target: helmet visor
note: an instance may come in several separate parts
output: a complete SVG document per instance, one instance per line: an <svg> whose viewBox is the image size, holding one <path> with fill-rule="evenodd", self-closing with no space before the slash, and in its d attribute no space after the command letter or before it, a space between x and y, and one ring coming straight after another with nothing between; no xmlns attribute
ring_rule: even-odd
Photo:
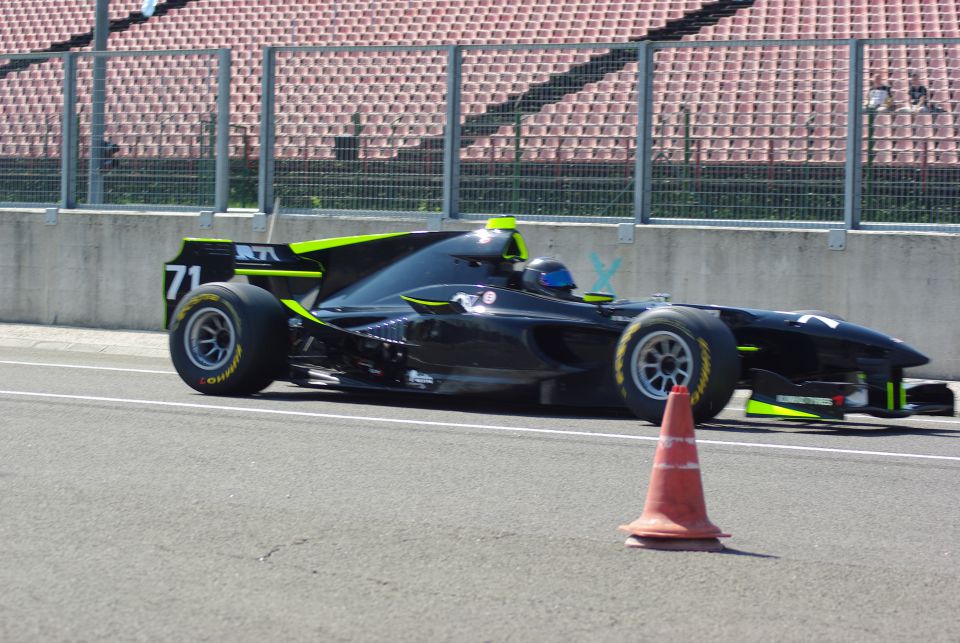
<svg viewBox="0 0 960 643"><path fill-rule="evenodd" d="M553 288L574 288L576 287L571 274L567 269L561 269L545 273L541 273L538 280L541 286Z"/></svg>

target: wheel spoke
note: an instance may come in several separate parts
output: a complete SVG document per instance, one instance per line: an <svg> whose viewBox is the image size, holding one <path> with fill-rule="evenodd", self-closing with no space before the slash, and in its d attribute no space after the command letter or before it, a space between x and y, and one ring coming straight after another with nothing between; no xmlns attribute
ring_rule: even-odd
<svg viewBox="0 0 960 643"><path fill-rule="evenodd" d="M668 339L664 339L658 343L656 348L657 352L660 357L671 354L671 343Z"/></svg>
<svg viewBox="0 0 960 643"><path fill-rule="evenodd" d="M663 391L663 384L664 380L663 375L659 374L653 378L651 378L650 382L653 387L657 390Z"/></svg>

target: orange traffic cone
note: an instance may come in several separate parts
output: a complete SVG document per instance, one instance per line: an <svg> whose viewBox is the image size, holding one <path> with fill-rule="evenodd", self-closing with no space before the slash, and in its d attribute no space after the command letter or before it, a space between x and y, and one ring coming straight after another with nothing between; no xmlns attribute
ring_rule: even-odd
<svg viewBox="0 0 960 643"><path fill-rule="evenodd" d="M675 386L669 396L659 438L648 492L642 515L632 523L620 526L620 530L631 534L624 544L629 547L677 550L716 551L724 549L718 538L730 536L712 524L707 516L694 434L693 415L687 387Z"/></svg>

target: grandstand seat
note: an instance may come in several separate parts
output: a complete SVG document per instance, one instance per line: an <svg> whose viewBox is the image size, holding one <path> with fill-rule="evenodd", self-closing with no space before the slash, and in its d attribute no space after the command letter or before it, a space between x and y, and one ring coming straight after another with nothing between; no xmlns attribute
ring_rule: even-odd
<svg viewBox="0 0 960 643"><path fill-rule="evenodd" d="M345 0L332 7L276 0L267 16L255 3L238 3L233 13L223 13L215 3L195 2L112 36L111 49L128 50L154 46L233 46L233 123L248 126L255 147L261 49L264 44L332 45L397 43L438 45L456 41L495 44L508 40L531 42L626 41L704 4L700 1L628 3L624 0L578 0L574 2L525 2L504 5L493 0L466 0L456 3L433 0L383 1L374 11L368 2ZM843 48L821 49L770 46L703 51L681 49L660 51L657 57L657 87L695 107L696 117L718 114L716 123L695 123L696 128L735 128L734 135L762 138L804 123L812 94L822 106L844 105L847 60ZM278 65L278 71L295 70L286 80L292 87L313 84L321 87L307 97L291 92L278 95L278 126L301 127L303 135L320 134L325 116L338 116L337 132L349 132L353 112L368 114L363 130L378 131L387 114L436 113L445 91L442 55L356 56L354 65L334 65L332 57L299 53ZM757 0L754 5L684 38L688 41L816 37L957 35L956 0L934 3L873 3L829 1L802 8L795 0ZM465 54L463 112L466 118L477 115L590 57L573 50L516 53L490 50ZM635 141L635 63L571 94L567 105L546 103L538 114L564 117L570 125L599 125L596 115L617 126L617 137ZM15 24L16 30L3 32L7 46L18 52L40 47L89 29L93 12L90 0L59 0L56 12L38 12L39 3L14 0L0 4L0 29ZM952 108L960 99L952 84L960 66L960 52L956 46L929 47L923 60L910 60L911 47L868 46L868 63L883 61L902 96L907 65L920 66L937 102ZM6 79L0 86L0 109L13 102L16 116L56 113L56 107L34 99L40 94L55 95L61 81L53 64L41 74ZM198 82L161 86L158 91L178 97L177 110L196 115L208 113L213 98L200 71L188 65L182 69ZM401 119L393 125L409 146L441 131L438 124ZM177 69L146 66L135 74L119 75L131 89L146 94L146 79L176 78ZM912 120L908 139L955 139L953 116L942 133L930 119ZM837 125L842 124L844 114L830 111L815 115L815 136L833 150ZM138 8L138 2L113 0L110 14L116 18ZM679 118L678 101L657 101L659 113ZM162 108L155 96L141 104L147 112L173 111L173 101ZM316 121L289 118L304 105L316 111ZM602 148L604 134L591 130L585 148ZM127 98L112 94L108 113L131 114L115 107ZM343 92L332 97L322 86L342 83ZM90 80L80 81L81 101L88 101ZM668 123L667 138L679 137L678 122ZM540 141L539 131L523 133ZM745 146L750 150L759 149L755 140ZM90 78L81 65L81 79ZM568 115L585 117L573 123ZM418 88L402 87L407 80Z"/></svg>

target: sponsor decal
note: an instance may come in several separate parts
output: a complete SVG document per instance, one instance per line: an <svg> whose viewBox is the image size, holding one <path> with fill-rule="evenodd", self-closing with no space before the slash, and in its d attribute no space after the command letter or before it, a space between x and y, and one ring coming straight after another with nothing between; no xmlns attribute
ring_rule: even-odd
<svg viewBox="0 0 960 643"><path fill-rule="evenodd" d="M496 292L492 291L487 291L483 293L482 298L483 303L487 305L491 305L496 302L497 296Z"/></svg>
<svg viewBox="0 0 960 643"><path fill-rule="evenodd" d="M699 401L709 381L711 372L711 356L709 346L703 338L699 338L698 341L701 351L701 376L700 381L696 389L690 396L691 405L696 405Z"/></svg>
<svg viewBox="0 0 960 643"><path fill-rule="evenodd" d="M210 294L200 294L202 295L197 295L188 300L178 314L173 328L175 330L180 321L182 321L188 311L196 305L205 301L217 302L221 300L218 295Z"/></svg>
<svg viewBox="0 0 960 643"><path fill-rule="evenodd" d="M835 329L839 326L840 322L836 320L821 316L808 314L806 314L798 318L797 322L801 324L806 324L815 319L832 329Z"/></svg>
<svg viewBox="0 0 960 643"><path fill-rule="evenodd" d="M238 344L236 350L234 357L227 369L218 375L208 378L201 378L199 383L202 385L214 385L225 381L234 374L241 360L243 351L242 346Z"/></svg>
<svg viewBox="0 0 960 643"><path fill-rule="evenodd" d="M797 404L817 406L835 406L835 399L819 397L784 395L777 395L775 399L777 402L789 404ZM842 403L842 396L838 396L841 401Z"/></svg>
<svg viewBox="0 0 960 643"><path fill-rule="evenodd" d="M467 312L471 312L479 300L479 297L475 295L471 295L462 292L458 292L452 297L452 301L460 304Z"/></svg>
<svg viewBox="0 0 960 643"><path fill-rule="evenodd" d="M274 248L270 246L264 246L241 244L235 244L236 254L236 259L241 260L266 261L270 260L275 261L279 261Z"/></svg>
<svg viewBox="0 0 960 643"><path fill-rule="evenodd" d="M619 315L614 315L610 317L612 321L625 322L631 322L634 318L633 316Z"/></svg>
<svg viewBox="0 0 960 643"><path fill-rule="evenodd" d="M435 382L433 377L425 373L421 373L415 370L411 370L407 372L407 381L408 385L419 388L425 388L434 384Z"/></svg>
<svg viewBox="0 0 960 643"><path fill-rule="evenodd" d="M626 350L626 346L632 337L640 328L640 326L629 327L619 344L615 354L615 379L622 395L626 398L627 394L625 383L625 371L626 367L625 362Z"/></svg>

